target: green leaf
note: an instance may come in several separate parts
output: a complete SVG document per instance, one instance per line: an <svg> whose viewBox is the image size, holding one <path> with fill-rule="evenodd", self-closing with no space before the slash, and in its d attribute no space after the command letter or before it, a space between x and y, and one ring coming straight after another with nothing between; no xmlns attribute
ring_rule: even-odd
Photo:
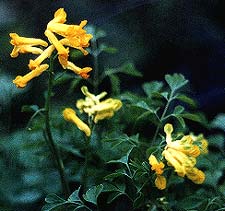
<svg viewBox="0 0 225 211"><path fill-rule="evenodd" d="M139 192L138 195L134 200L133 204L134 208L138 208L142 206L145 200L145 197L143 193L141 192Z"/></svg>
<svg viewBox="0 0 225 211"><path fill-rule="evenodd" d="M172 114L172 116L174 116L179 122L184 129L186 125L185 126L185 122L183 118L180 114Z"/></svg>
<svg viewBox="0 0 225 211"><path fill-rule="evenodd" d="M35 112L39 110L39 107L36 105L23 105L21 111L22 112Z"/></svg>
<svg viewBox="0 0 225 211"><path fill-rule="evenodd" d="M108 183L103 183L103 188L102 192L107 192L118 191L119 190L118 187L117 188L114 184Z"/></svg>
<svg viewBox="0 0 225 211"><path fill-rule="evenodd" d="M56 86L61 85L67 82L72 79L74 79L74 75L69 74L64 72L65 73L58 74L56 75L54 81L53 85Z"/></svg>
<svg viewBox="0 0 225 211"><path fill-rule="evenodd" d="M94 204L97 205L97 199L100 194L101 193L103 189L103 185L101 184L90 188L83 196L83 197L85 200Z"/></svg>
<svg viewBox="0 0 225 211"><path fill-rule="evenodd" d="M84 205L80 205L78 206L74 209L73 210L73 211L77 211L82 209L83 211L87 210L91 210L90 211L92 210L88 208L88 207Z"/></svg>
<svg viewBox="0 0 225 211"><path fill-rule="evenodd" d="M79 84L82 80L82 78L75 78L75 79L71 81L69 89L69 94L72 94L76 88L77 88Z"/></svg>
<svg viewBox="0 0 225 211"><path fill-rule="evenodd" d="M150 98L152 97L154 93L159 92L160 92L163 86L163 83L158 81L153 81L151 82L147 82L142 85L142 87L146 95Z"/></svg>
<svg viewBox="0 0 225 211"><path fill-rule="evenodd" d="M104 179L108 180L112 180L118 177L125 176L129 178L131 178L125 171L124 169L121 169L117 170L117 172L113 173L112 173L104 177Z"/></svg>
<svg viewBox="0 0 225 211"><path fill-rule="evenodd" d="M120 196L124 194L123 192L114 192L110 194L107 200L108 205L109 204L113 201Z"/></svg>
<svg viewBox="0 0 225 211"><path fill-rule="evenodd" d="M186 103L194 108L198 107L197 106L197 103L191 98L187 96L182 94L179 94L175 96L175 98L185 103Z"/></svg>
<svg viewBox="0 0 225 211"><path fill-rule="evenodd" d="M224 131L225 131L225 113L220 113L219 115L218 113L216 117L215 117L211 123L211 127L214 128L220 129Z"/></svg>
<svg viewBox="0 0 225 211"><path fill-rule="evenodd" d="M113 74L115 75L109 75L109 77L111 84L112 92L114 95L118 95L120 92L120 79L117 75Z"/></svg>
<svg viewBox="0 0 225 211"><path fill-rule="evenodd" d="M141 108L142 108L146 110L151 111L153 113L155 112L149 107L147 103L143 101L140 101L136 103L135 106Z"/></svg>
<svg viewBox="0 0 225 211"><path fill-rule="evenodd" d="M45 199L45 202L50 203L58 203L65 202L65 200L55 194L48 194Z"/></svg>
<svg viewBox="0 0 225 211"><path fill-rule="evenodd" d="M107 35L106 32L101 29L97 29L96 32L95 37L96 41L97 39L105 37Z"/></svg>
<svg viewBox="0 0 225 211"><path fill-rule="evenodd" d="M124 63L120 69L121 69L121 72L131 76L142 77L143 75L141 72L136 69L133 63L129 62L125 63Z"/></svg>
<svg viewBox="0 0 225 211"><path fill-rule="evenodd" d="M128 165L129 156L132 150L133 150L133 146L130 150L128 150L127 154L121 157L120 159L108 161L107 163L122 163L126 165Z"/></svg>
<svg viewBox="0 0 225 211"><path fill-rule="evenodd" d="M41 211L61 211L62 209L61 208L65 206L67 203L68 202L63 202L61 203L51 204L47 204L42 207Z"/></svg>
<svg viewBox="0 0 225 211"><path fill-rule="evenodd" d="M204 125L207 125L207 120L203 114L201 113L184 113L180 114L181 117L194 121L200 123Z"/></svg>
<svg viewBox="0 0 225 211"><path fill-rule="evenodd" d="M55 194L50 194L46 196L45 201L47 204L42 207L42 211L54 211L52 210L56 211L57 210L68 203L68 202Z"/></svg>
<svg viewBox="0 0 225 211"><path fill-rule="evenodd" d="M80 196L79 198L79 193L81 186L71 194L68 199L69 202L77 202L81 201Z"/></svg>
<svg viewBox="0 0 225 211"><path fill-rule="evenodd" d="M184 107L179 105L175 107L173 113L176 114L180 114L184 111Z"/></svg>
<svg viewBox="0 0 225 211"><path fill-rule="evenodd" d="M84 55L80 50L74 49L70 51L70 56L71 60L78 59L80 59L84 57Z"/></svg>
<svg viewBox="0 0 225 211"><path fill-rule="evenodd" d="M177 206L183 207L187 209L194 209L199 207L203 202L204 198L202 198L198 196L188 196L190 197L185 197L185 199L183 199L178 202L177 201Z"/></svg>
<svg viewBox="0 0 225 211"><path fill-rule="evenodd" d="M118 52L118 49L114 48L115 47L110 47L105 44L100 44L99 49L100 52L104 51L105 52L110 54L114 54Z"/></svg>
<svg viewBox="0 0 225 211"><path fill-rule="evenodd" d="M159 98L163 98L167 100L168 100L169 93L167 92L156 92L152 94L155 95L153 96Z"/></svg>
<svg viewBox="0 0 225 211"><path fill-rule="evenodd" d="M175 74L171 75L167 74L165 76L165 79L169 86L171 90L171 91L175 92L176 91L188 83L188 79L187 81L182 74L173 73Z"/></svg>

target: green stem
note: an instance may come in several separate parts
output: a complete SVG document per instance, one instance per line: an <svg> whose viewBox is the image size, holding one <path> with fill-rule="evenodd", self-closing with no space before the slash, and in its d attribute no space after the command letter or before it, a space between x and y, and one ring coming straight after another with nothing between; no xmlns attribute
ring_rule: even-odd
<svg viewBox="0 0 225 211"><path fill-rule="evenodd" d="M87 173L88 168L89 152L90 148L89 150L90 141L90 137L86 137L85 142L85 156L84 167L82 177L82 183L84 187L85 190L87 186L87 179L88 173L87 175L88 171Z"/></svg>
<svg viewBox="0 0 225 211"><path fill-rule="evenodd" d="M94 93L97 93L98 92L99 80L99 68L98 59L98 55L97 40L94 39L92 43L93 54L94 62L94 72L93 81Z"/></svg>
<svg viewBox="0 0 225 211"><path fill-rule="evenodd" d="M164 118L166 114L170 104L173 99L173 93L172 91L165 107L163 112L160 118L160 122L157 127L153 138L153 142L152 143L154 144L158 135L159 130L162 125L162 121Z"/></svg>
<svg viewBox="0 0 225 211"><path fill-rule="evenodd" d="M48 89L46 98L45 103L45 127L48 144L52 152L57 165L58 173L59 171L62 186L63 192L66 198L67 197L68 197L70 193L68 184L66 178L64 169L64 165L58 149L53 139L53 138L50 125L50 107L51 99L53 84L53 58L50 58L50 65L48 73Z"/></svg>

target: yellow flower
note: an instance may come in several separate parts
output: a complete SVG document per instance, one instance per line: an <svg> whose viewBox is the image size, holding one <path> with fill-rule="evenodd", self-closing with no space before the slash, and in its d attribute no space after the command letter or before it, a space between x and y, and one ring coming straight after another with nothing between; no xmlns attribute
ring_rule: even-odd
<svg viewBox="0 0 225 211"><path fill-rule="evenodd" d="M165 158L168 161L169 165L173 166L175 170L179 176L184 177L186 173L186 169L189 169L194 167L196 163L196 159L193 157L188 156L184 153L179 151L180 150L175 150L170 148L166 148L168 149L164 150L162 154Z"/></svg>
<svg viewBox="0 0 225 211"><path fill-rule="evenodd" d="M19 88L24 88L31 79L33 79L33 78L38 76L47 69L48 69L49 65L47 64L43 64L39 66L27 74L23 76L17 76L13 81L14 84Z"/></svg>
<svg viewBox="0 0 225 211"><path fill-rule="evenodd" d="M208 143L205 139L201 138L199 139L192 135L187 135L183 136L180 140L177 140L173 141L172 138L173 126L170 124L166 124L164 128L164 132L166 133L166 140L167 144L162 154L168 162L168 165L173 166L177 175L183 177L186 175L188 179L192 180L195 184L200 184L205 180L205 176L203 172L195 167L196 163L196 158L202 153L206 152L207 150L207 143Z"/></svg>
<svg viewBox="0 0 225 211"><path fill-rule="evenodd" d="M82 22L78 25L71 25L65 24L66 19L66 15L65 11L61 8L55 12L55 14L53 20L52 20L47 24L47 28L45 32L45 34L47 37L50 43L54 45L58 52L59 57L59 61L60 63L63 67L65 70L68 66L72 66L67 64L68 61L69 49L63 46L67 46L75 48L83 52L84 55L87 55L88 53L89 52L84 49L85 48L89 46L89 42L92 37L92 35L91 34L87 34L83 27L87 24L87 20L81 21ZM58 39L55 34L59 35L64 38ZM87 75L83 75L83 78L87 78Z"/></svg>
<svg viewBox="0 0 225 211"><path fill-rule="evenodd" d="M101 99L108 93L104 92L103 92L96 96L89 92L87 87L85 86L84 85L81 89L84 95L86 96L85 99L79 99L76 104L77 108L81 111L79 112L84 112L86 113L94 119L92 120L96 123L100 120L112 117L116 111L120 109L122 105L122 103L121 101L117 99L109 98L105 100L100 102L100 98Z"/></svg>
<svg viewBox="0 0 225 211"><path fill-rule="evenodd" d="M158 189L161 190L165 189L166 187L167 182L165 177L161 175L157 175L156 179L155 180L155 184Z"/></svg>
<svg viewBox="0 0 225 211"><path fill-rule="evenodd" d="M205 176L204 172L203 172L200 170L196 168L193 168L187 171L187 178L189 179L193 182L197 184L202 184L205 180Z"/></svg>
<svg viewBox="0 0 225 211"><path fill-rule="evenodd" d="M36 54L40 54L44 51L40 48L36 47L33 46L39 46L47 47L48 45L48 43L43 40L39 39L32 38L20 37L18 34L14 33L10 33L9 36L11 37L11 41L10 42L14 47L10 55L10 56L14 58L18 56L20 52L21 53L29 53Z"/></svg>
<svg viewBox="0 0 225 211"><path fill-rule="evenodd" d="M58 55L59 55L64 58L65 61L69 60L68 59L69 51L69 49L66 49L57 38L50 30L46 30L45 33L45 34L47 37L50 43L54 45L54 46L57 50L58 51ZM65 65L66 62L64 62Z"/></svg>
<svg viewBox="0 0 225 211"><path fill-rule="evenodd" d="M84 48L87 48L90 44L89 42L90 40L93 36L91 34L87 34L85 30L81 29L83 30L79 32L79 30L75 36L71 36L69 35L59 41L64 45L71 47L72 47L79 50L85 55L89 54L88 53ZM86 21L85 23L87 23Z"/></svg>
<svg viewBox="0 0 225 211"><path fill-rule="evenodd" d="M163 172L163 169L165 165L164 164L164 163L160 161L159 163L158 161L154 155L152 153L149 158L149 163L151 166L151 170L155 171L157 175L158 173L160 176Z"/></svg>
<svg viewBox="0 0 225 211"><path fill-rule="evenodd" d="M77 66L73 63L69 61L67 61L67 64L63 65L63 62L60 60L62 59L59 55L59 60L63 68L66 69L72 70L73 72L81 76L82 78L86 79L90 76L89 75L88 73L93 69L90 67L81 68Z"/></svg>
<svg viewBox="0 0 225 211"><path fill-rule="evenodd" d="M162 190L166 188L166 178L162 175L164 170L165 165L164 164L164 163L160 161L160 163L157 159L152 153L149 157L149 163L151 166L151 170L155 171L156 175L155 184L158 189Z"/></svg>
<svg viewBox="0 0 225 211"><path fill-rule="evenodd" d="M64 10L64 8L59 8L54 14L54 18L48 23L52 22L50 23L65 23L66 21L67 14L66 13Z"/></svg>
<svg viewBox="0 0 225 211"><path fill-rule="evenodd" d="M84 56L89 53L84 48L89 47L89 42L92 37L92 34L87 34L83 27L87 24L87 20L81 21L80 25L71 25L65 24L67 15L63 8L59 8L54 14L54 18L47 24L47 29L45 30L45 34L49 41L51 45L47 48L48 44L48 43L40 39L20 37L17 33L10 33L11 40L10 42L14 47L11 53L11 57L17 57L21 53L27 53L40 54L36 59L30 59L28 66L31 72L24 76L18 76L13 81L17 86L21 88L25 87L27 83L33 78L38 76L46 69L46 65L42 65L43 61L51 56L54 50L56 50L58 54L58 58L59 62L63 68L71 70L86 80L89 76L89 72L93 69L91 67L87 67L81 68L77 66L72 62L68 61L69 53L69 47L75 48L83 52ZM43 49L37 46L47 47L43 50ZM62 36L58 39L57 35Z"/></svg>
<svg viewBox="0 0 225 211"><path fill-rule="evenodd" d="M53 45L51 45L43 51L41 55L40 55L34 60L30 60L28 66L30 70L32 70L39 66L44 60L50 57L55 48Z"/></svg>
<svg viewBox="0 0 225 211"><path fill-rule="evenodd" d="M91 131L88 125L85 123L80 119L79 118L76 114L76 112L71 108L66 108L65 110L64 108L63 115L64 119L73 123L82 131L89 137L91 135Z"/></svg>

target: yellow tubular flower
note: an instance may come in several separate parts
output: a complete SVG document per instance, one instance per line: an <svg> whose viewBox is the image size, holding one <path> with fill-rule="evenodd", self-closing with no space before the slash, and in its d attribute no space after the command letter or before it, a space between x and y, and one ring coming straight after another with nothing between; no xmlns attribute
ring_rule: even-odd
<svg viewBox="0 0 225 211"><path fill-rule="evenodd" d="M43 40L39 39L33 38L20 37L18 34L14 33L10 33L9 36L11 37L11 41L10 42L14 47L10 55L10 56L14 58L18 56L20 52L21 53L27 53L40 54L44 51L42 49L37 47L32 47L34 46L38 46L38 45L46 47L48 46L48 43Z"/></svg>
<svg viewBox="0 0 225 211"><path fill-rule="evenodd" d="M96 123L100 120L112 117L114 114L114 112L120 109L122 105L122 102L119 100L110 98L108 99L103 101L96 105L92 107L94 114L95 112L94 118L94 122Z"/></svg>
<svg viewBox="0 0 225 211"><path fill-rule="evenodd" d="M49 41L49 42L53 44L57 50L59 55L63 56L66 60L67 62L69 51L69 50L64 47L54 34L55 33L53 33L49 30L47 29L45 32L45 34L47 37Z"/></svg>
<svg viewBox="0 0 225 211"><path fill-rule="evenodd" d="M172 139L172 136L171 135L173 131L173 127L172 124L166 124L164 127L164 131L166 134L166 140L167 144L171 143Z"/></svg>
<svg viewBox="0 0 225 211"><path fill-rule="evenodd" d="M73 109L69 108L65 108L63 112L63 116L66 121L69 121L73 123L82 131L89 137L91 135L91 131L88 125L86 124L80 119L79 118L76 114L76 113Z"/></svg>
<svg viewBox="0 0 225 211"><path fill-rule="evenodd" d="M189 169L191 170L187 172L187 178L191 180L193 182L197 184L202 184L205 180L205 176L204 172L203 172L197 168L192 168L194 169Z"/></svg>
<svg viewBox="0 0 225 211"><path fill-rule="evenodd" d="M65 23L66 21L67 14L66 13L64 10L64 8L59 8L54 14L54 18L48 23Z"/></svg>
<svg viewBox="0 0 225 211"><path fill-rule="evenodd" d="M152 153L149 158L149 163L151 166L151 170L155 171L157 173L155 174L161 175L163 173L163 169L165 165L164 164L163 162L158 162L158 161L154 155Z"/></svg>
<svg viewBox="0 0 225 211"><path fill-rule="evenodd" d="M64 69L68 69L73 71L75 73L81 76L82 78L87 79L89 77L88 73L93 69L90 67L81 68L77 66L73 63L69 61L68 60L66 65L63 64L63 60L59 55L58 59L59 57L59 61Z"/></svg>
<svg viewBox="0 0 225 211"><path fill-rule="evenodd" d="M81 111L79 112L84 112L86 113L93 118L94 122L96 123L100 120L112 117L116 111L120 109L122 105L122 102L119 100L110 98L100 102L100 99L104 97L107 93L108 92L103 92L96 96L89 92L87 87L86 86L82 86L81 89L84 95L86 96L85 99L79 99L76 104L77 108Z"/></svg>
<svg viewBox="0 0 225 211"><path fill-rule="evenodd" d="M30 60L28 66L30 70L32 70L39 66L44 60L50 57L55 48L53 45L51 45L46 49L44 50L42 54L38 56L35 60Z"/></svg>
<svg viewBox="0 0 225 211"><path fill-rule="evenodd" d="M207 154L208 152L208 141L205 139L203 139L199 142L201 143L200 148L201 153L203 154Z"/></svg>
<svg viewBox="0 0 225 211"><path fill-rule="evenodd" d="M186 172L185 171L184 167L178 160L174 158L172 154L167 150L164 150L162 154L169 163L169 165L172 165L179 176L184 177Z"/></svg>
<svg viewBox="0 0 225 211"><path fill-rule="evenodd" d="M33 78L38 76L47 69L48 69L49 65L47 64L43 64L39 66L38 67L27 74L23 76L17 76L13 81L14 84L19 88L24 88L31 79L33 79Z"/></svg>
<svg viewBox="0 0 225 211"><path fill-rule="evenodd" d="M48 23L47 28L49 30L61 36L66 37L73 37L81 35L86 33L87 32L83 29L81 28L84 27L87 23L86 19L85 21L83 21L81 26L79 25L72 25L60 23L51 23L53 22Z"/></svg>
<svg viewBox="0 0 225 211"><path fill-rule="evenodd" d="M196 136L192 134L183 136L180 140L178 140L172 141L172 137L171 134L173 130L173 126L170 124L166 124L164 128L164 130L166 134L166 140L167 144L162 154L168 162L168 166L169 165L173 166L178 175L179 176L183 177L186 175L188 179L197 184L200 184L204 182L205 178L205 174L200 170L195 167L196 163L196 158L202 153L208 152L207 151L208 142L204 139L202 135Z"/></svg>
<svg viewBox="0 0 225 211"><path fill-rule="evenodd" d="M155 183L156 187L160 190L162 190L166 188L166 182L167 184L166 179L165 177L161 175L157 175L156 180L155 178Z"/></svg>

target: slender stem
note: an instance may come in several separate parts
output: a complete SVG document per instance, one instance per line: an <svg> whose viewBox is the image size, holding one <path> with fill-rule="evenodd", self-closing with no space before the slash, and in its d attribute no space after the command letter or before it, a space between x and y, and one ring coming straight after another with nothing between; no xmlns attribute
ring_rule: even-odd
<svg viewBox="0 0 225 211"><path fill-rule="evenodd" d="M171 93L166 105L162 114L160 118L160 122L157 127L154 135L152 143L155 143L159 130L162 124L162 121L166 114L170 104L172 100L173 94L172 90Z"/></svg>
<svg viewBox="0 0 225 211"><path fill-rule="evenodd" d="M85 156L84 167L83 171L82 178L81 180L85 190L86 186L87 188L87 181L88 171L87 173L88 169L88 163L90 155L90 146L91 136L89 137L86 136L85 139ZM91 117L90 119L89 117L88 121L89 127L91 130L93 132L95 124L94 123Z"/></svg>
<svg viewBox="0 0 225 211"><path fill-rule="evenodd" d="M66 198L67 197L68 197L70 193L68 184L66 178L64 169L64 165L58 149L53 139L53 138L50 125L50 109L51 99L53 84L53 58L50 58L50 65L48 75L49 76L48 81L48 89L46 98L45 103L45 127L47 140L50 147L50 149L52 152L57 165L57 168L59 172L62 186L63 192Z"/></svg>
<svg viewBox="0 0 225 211"><path fill-rule="evenodd" d="M93 63L94 67L94 72L93 81L94 93L97 93L98 92L99 78L99 68L98 59L98 55L97 40L95 39L93 39L92 46L93 51L94 65Z"/></svg>
<svg viewBox="0 0 225 211"><path fill-rule="evenodd" d="M84 187L84 190L87 186L87 176L88 176L87 172L88 168L89 152L90 148L89 150L90 141L90 137L86 137L85 142L85 156L84 167L82 177L82 183Z"/></svg>

